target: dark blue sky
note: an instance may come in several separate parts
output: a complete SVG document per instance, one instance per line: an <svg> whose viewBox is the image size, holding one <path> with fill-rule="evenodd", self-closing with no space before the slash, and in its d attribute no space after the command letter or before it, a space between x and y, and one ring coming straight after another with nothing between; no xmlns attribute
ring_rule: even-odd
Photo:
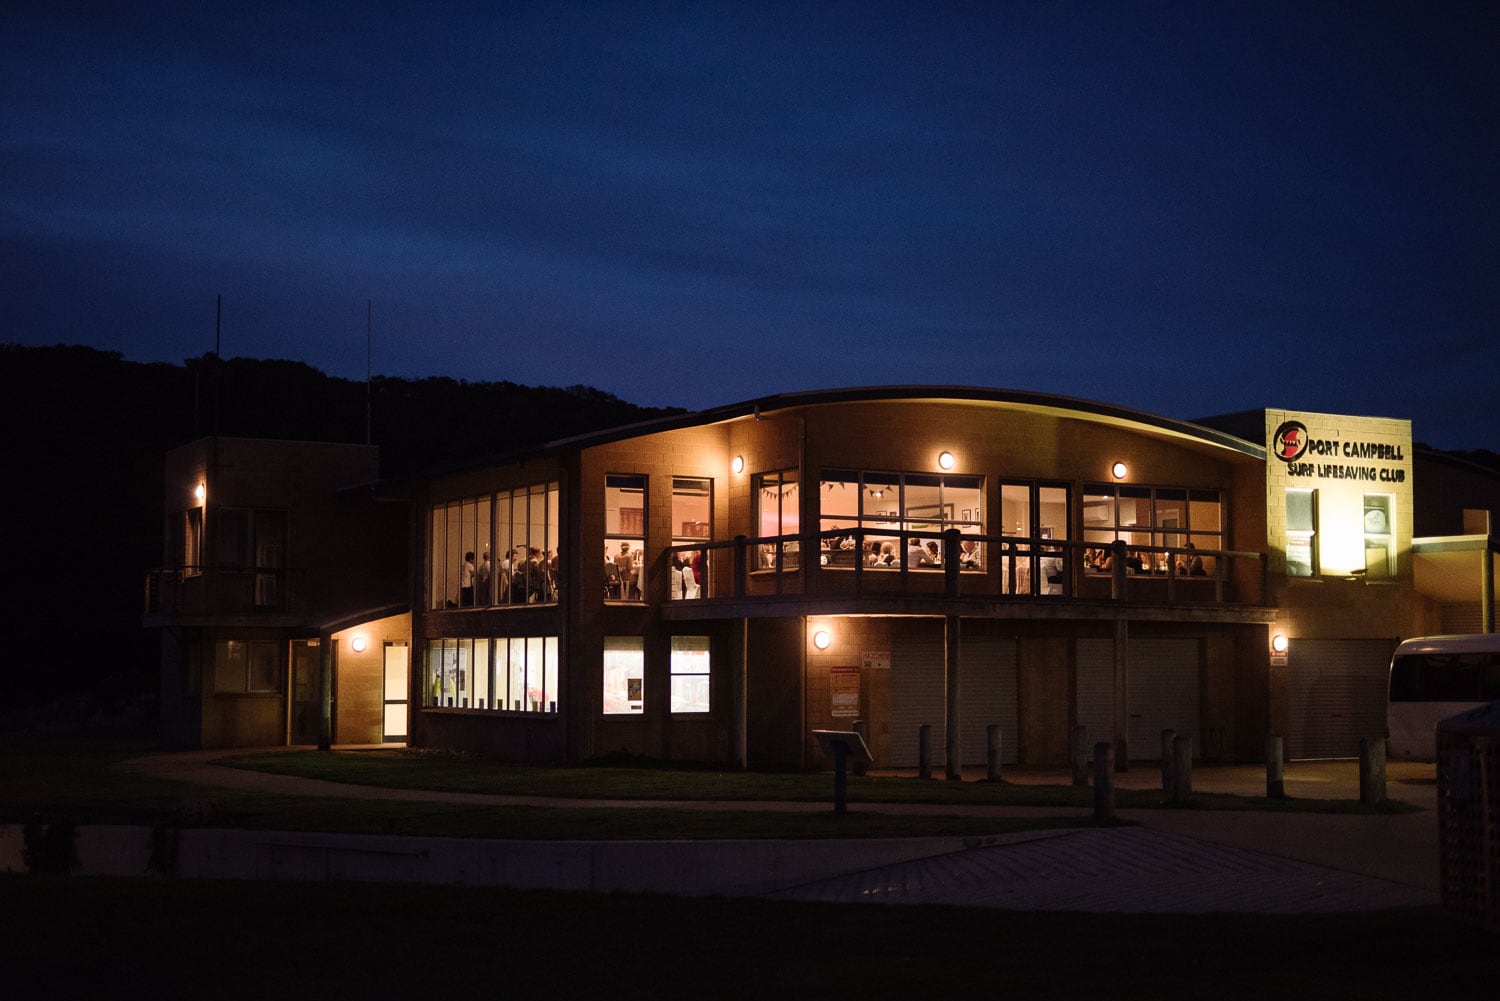
<svg viewBox="0 0 1500 1001"><path fill-rule="evenodd" d="M1042 4L601 4L357 5L99 5L13 1L0 6L0 342L92 344L140 360L178 361L214 350L215 295L223 294L223 354L303 360L337 376L364 378L367 301L373 301L375 372L598 387L637 403L702 407L804 388L931 382L1016 388L1088 397L1182 418L1266 406L1413 418L1417 438L1442 448L1500 448L1495 407L1500 355L1500 5L1336 3Z"/></svg>

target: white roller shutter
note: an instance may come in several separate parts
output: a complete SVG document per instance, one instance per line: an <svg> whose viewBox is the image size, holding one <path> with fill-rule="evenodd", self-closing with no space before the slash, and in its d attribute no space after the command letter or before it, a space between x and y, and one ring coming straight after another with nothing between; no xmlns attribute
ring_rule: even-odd
<svg viewBox="0 0 1500 1001"><path fill-rule="evenodd" d="M944 636L941 623L934 628L920 629L914 625L896 629L891 641L891 716L892 724L889 766L900 768L918 767L919 763L919 727L924 724L931 725L932 765L936 769L945 763L946 723L946 692L944 662Z"/></svg>
<svg viewBox="0 0 1500 1001"><path fill-rule="evenodd" d="M1386 692L1389 663L1394 644L1392 640L1293 640L1288 651L1289 696L1288 759L1357 757L1360 738L1386 735Z"/></svg>
<svg viewBox="0 0 1500 1001"><path fill-rule="evenodd" d="M960 711L961 756L965 765L987 765L988 746L987 729L990 724L1001 726L1001 763L1014 765L1018 760L1018 701L1017 642L1012 638L989 637L971 638L966 636L961 640L960 683L961 702Z"/></svg>
<svg viewBox="0 0 1500 1001"><path fill-rule="evenodd" d="M1112 639L1078 639L1076 646L1076 695L1074 725L1086 727L1090 761L1093 746L1099 742L1114 743L1114 676L1113 655L1114 645Z"/></svg>
<svg viewBox="0 0 1500 1001"><path fill-rule="evenodd" d="M1127 662L1128 723L1126 736L1129 756L1133 760L1156 761L1161 760L1161 730L1173 729L1177 736L1191 739L1195 757L1201 755L1199 686L1201 645L1197 639L1131 637L1128 643Z"/></svg>

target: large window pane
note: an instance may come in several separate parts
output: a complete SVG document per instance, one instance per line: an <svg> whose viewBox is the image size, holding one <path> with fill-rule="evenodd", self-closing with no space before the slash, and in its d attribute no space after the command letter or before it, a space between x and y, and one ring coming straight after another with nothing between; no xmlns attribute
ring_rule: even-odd
<svg viewBox="0 0 1500 1001"><path fill-rule="evenodd" d="M673 636L671 647L671 713L706 713L710 711L710 638L706 636Z"/></svg>
<svg viewBox="0 0 1500 1001"><path fill-rule="evenodd" d="M603 658L603 683L602 702L604 714L643 714L644 659L643 638L625 636L620 637L606 637Z"/></svg>
<svg viewBox="0 0 1500 1001"><path fill-rule="evenodd" d="M643 600L647 565L646 532L646 477L637 475L608 475L606 479L605 502L605 535L607 564L614 567L613 572L606 571L608 579L617 591L612 597L622 600Z"/></svg>

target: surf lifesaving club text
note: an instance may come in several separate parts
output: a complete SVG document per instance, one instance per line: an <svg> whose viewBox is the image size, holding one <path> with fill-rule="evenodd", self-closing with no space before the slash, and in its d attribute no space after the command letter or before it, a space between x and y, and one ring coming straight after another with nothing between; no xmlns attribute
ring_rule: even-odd
<svg viewBox="0 0 1500 1001"><path fill-rule="evenodd" d="M1304 461L1309 455L1331 460L1373 460L1377 462L1404 462L1403 446L1375 442L1311 437L1305 425L1298 421L1286 421L1278 427L1273 437L1273 454L1286 464L1288 476L1359 480L1376 482L1401 483L1407 478L1405 468L1334 461Z"/></svg>

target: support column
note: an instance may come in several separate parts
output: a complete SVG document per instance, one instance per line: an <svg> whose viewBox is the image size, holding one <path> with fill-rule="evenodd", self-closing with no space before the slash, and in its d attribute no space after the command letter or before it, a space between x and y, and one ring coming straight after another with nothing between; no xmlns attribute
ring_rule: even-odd
<svg viewBox="0 0 1500 1001"><path fill-rule="evenodd" d="M960 701L960 618L954 614L945 617L945 650L946 698L945 775L948 780L961 780Z"/></svg>
<svg viewBox="0 0 1500 1001"><path fill-rule="evenodd" d="M745 771L748 767L747 721L748 717L748 619L740 618L736 624L734 633L735 649L730 671L731 695L731 763L737 769Z"/></svg>
<svg viewBox="0 0 1500 1001"><path fill-rule="evenodd" d="M1114 651L1114 725L1113 742L1115 771L1128 772L1128 749L1127 745L1128 723L1128 636L1129 632L1128 621L1121 619L1115 622Z"/></svg>
<svg viewBox="0 0 1500 1001"><path fill-rule="evenodd" d="M334 643L332 633L328 631L321 631L319 637L320 711L319 750L331 750L333 727L332 715L333 697L333 649Z"/></svg>
<svg viewBox="0 0 1500 1001"><path fill-rule="evenodd" d="M1494 609L1495 605L1495 579L1494 568L1495 546L1493 541L1485 546L1480 576L1481 631L1485 633L1495 633Z"/></svg>

